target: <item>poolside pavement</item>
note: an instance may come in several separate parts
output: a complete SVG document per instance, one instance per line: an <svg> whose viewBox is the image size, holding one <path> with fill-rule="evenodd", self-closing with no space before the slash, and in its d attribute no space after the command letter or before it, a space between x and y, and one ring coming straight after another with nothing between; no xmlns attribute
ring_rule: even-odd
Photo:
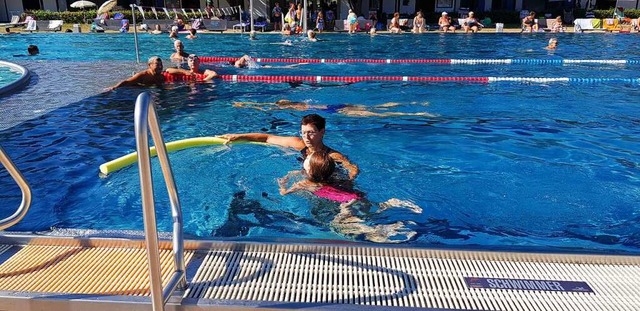
<svg viewBox="0 0 640 311"><path fill-rule="evenodd" d="M522 33L521 28L517 27L512 27L504 28L502 32L496 32L496 27L487 27L478 33L480 34L491 33L497 34L502 33ZM220 31L198 30L198 34L238 34L243 32L237 30L229 29L225 31ZM91 25L87 24L81 24L81 33L91 33L90 29ZM266 32L256 31L260 35L277 35L281 33L278 31L264 31ZM73 30L73 24L64 24L60 32L64 33L68 30ZM327 31L321 34L343 33L347 35L347 31ZM431 30L422 34L439 34L443 32L437 30ZM574 26L567 26L565 32L570 33L574 32ZM28 32L23 29L11 29L12 32L21 33ZM390 31L378 31L377 34L390 34ZM415 35L407 30L406 32L399 34L400 35ZM105 33L119 33L118 31L106 30ZM368 32L363 31L356 34L369 35ZM36 33L48 33L45 31L36 31ZM457 30L456 33L465 33L461 30ZM591 32L605 32L596 30ZM139 33L146 33L143 31L139 31ZM165 32L166 34L168 37L169 32ZM130 33L134 32L131 28ZM421 34L414 34L419 35Z"/></svg>

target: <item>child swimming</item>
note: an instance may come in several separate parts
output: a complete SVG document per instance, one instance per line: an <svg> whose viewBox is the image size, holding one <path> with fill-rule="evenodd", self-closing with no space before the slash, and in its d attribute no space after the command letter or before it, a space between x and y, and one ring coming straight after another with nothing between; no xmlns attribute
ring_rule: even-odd
<svg viewBox="0 0 640 311"><path fill-rule="evenodd" d="M332 202L339 203L339 211L330 224L336 231L347 236L356 237L362 236L366 240L379 243L399 243L407 241L415 236L416 232L406 227L405 223L410 224L414 223L401 221L391 224L368 225L358 214L354 207L359 202L366 206L372 204L364 198L363 193L342 187L332 180L336 166L334 161L327 152L314 152L305 158L304 171L291 171L284 177L278 180L280 194L285 195L296 192L305 191L310 193L319 198ZM374 215L391 208L396 207L406 208L415 213L422 213L422 208L410 202L397 199L391 199L380 204ZM305 178L293 183L290 188L286 188L290 178L296 175L301 175Z"/></svg>

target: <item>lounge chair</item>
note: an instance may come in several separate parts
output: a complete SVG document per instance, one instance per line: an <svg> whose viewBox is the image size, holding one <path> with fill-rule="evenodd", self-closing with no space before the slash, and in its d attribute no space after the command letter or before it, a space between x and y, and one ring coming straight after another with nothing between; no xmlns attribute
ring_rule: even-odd
<svg viewBox="0 0 640 311"><path fill-rule="evenodd" d="M249 25L250 27L250 23L246 22L240 22L242 23L235 24L232 26L233 30L249 31L248 30Z"/></svg>
<svg viewBox="0 0 640 311"><path fill-rule="evenodd" d="M1 24L0 23L0 27L6 28L9 27L18 27L23 25L27 23L25 22L20 22L20 16L18 15L13 15L10 22L9 23Z"/></svg>
<svg viewBox="0 0 640 311"><path fill-rule="evenodd" d="M212 31L218 31L222 32L227 30L227 21L222 19L214 18L212 20L211 18L209 25L207 25L207 30Z"/></svg>
<svg viewBox="0 0 640 311"><path fill-rule="evenodd" d="M54 31L54 32L63 30L62 29L62 25L64 24L63 20L50 20L48 25L47 27L47 31Z"/></svg>
<svg viewBox="0 0 640 311"><path fill-rule="evenodd" d="M32 16L27 16L27 18L25 20L26 25L25 30L26 31L32 32L33 31L37 31L37 23L35 19L34 20Z"/></svg>

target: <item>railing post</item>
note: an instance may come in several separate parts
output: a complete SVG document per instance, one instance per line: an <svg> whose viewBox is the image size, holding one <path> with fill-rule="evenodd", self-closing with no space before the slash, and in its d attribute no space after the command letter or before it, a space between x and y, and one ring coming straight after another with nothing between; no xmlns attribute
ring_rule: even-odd
<svg viewBox="0 0 640 311"><path fill-rule="evenodd" d="M155 213L153 188L151 166L149 151L148 132L148 121L149 112L152 108L149 104L149 96L146 92L139 95L134 114L135 116L134 124L137 150L139 159L138 164L139 168L145 236L149 268L151 303L154 311L160 311L164 309L164 304L162 294L162 290L161 267L159 259L159 253L156 218Z"/></svg>
<svg viewBox="0 0 640 311"><path fill-rule="evenodd" d="M132 19L134 31L134 42L136 55L136 59L137 63L140 63L140 59L138 42L137 31L136 19L135 15L135 11L136 5L134 4L130 4L130 6L132 10Z"/></svg>
<svg viewBox="0 0 640 311"><path fill-rule="evenodd" d="M3 148L0 145L0 162L8 171L21 190L22 194L22 201L16 212L12 215L4 219L0 220L0 230L3 230L12 226L22 220L28 211L31 204L31 190L29 185L26 181L24 177L20 172L12 161L6 154Z"/></svg>
<svg viewBox="0 0 640 311"><path fill-rule="evenodd" d="M145 92L138 96L135 107L135 131L140 179L146 244L149 268L151 299L154 311L164 310L164 305L176 288L182 290L186 288L186 278L184 258L183 219L179 198L167 152L160 128L155 107L151 102L149 94ZM173 223L173 247L175 270L164 289L162 287L162 278L159 257L157 229L155 214L153 184L148 137L149 128L153 138L170 200Z"/></svg>

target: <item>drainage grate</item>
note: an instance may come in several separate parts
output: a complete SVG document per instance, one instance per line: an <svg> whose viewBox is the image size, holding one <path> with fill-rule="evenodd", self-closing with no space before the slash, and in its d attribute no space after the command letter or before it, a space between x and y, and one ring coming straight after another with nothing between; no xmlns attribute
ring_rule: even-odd
<svg viewBox="0 0 640 311"><path fill-rule="evenodd" d="M343 304L476 310L640 310L640 267L636 265L591 263L586 262L578 263L569 256L565 258L552 255L531 255L529 261L526 254L491 253L437 252L414 250L366 248L322 248L315 252L297 250L293 247L256 247L252 249L236 250L214 250L196 254L202 264L190 282L190 287L184 296L188 298L231 301L236 300L298 303ZM574 281L585 282L593 289L593 293L583 292L470 288L465 282L465 277L525 280Z"/></svg>

